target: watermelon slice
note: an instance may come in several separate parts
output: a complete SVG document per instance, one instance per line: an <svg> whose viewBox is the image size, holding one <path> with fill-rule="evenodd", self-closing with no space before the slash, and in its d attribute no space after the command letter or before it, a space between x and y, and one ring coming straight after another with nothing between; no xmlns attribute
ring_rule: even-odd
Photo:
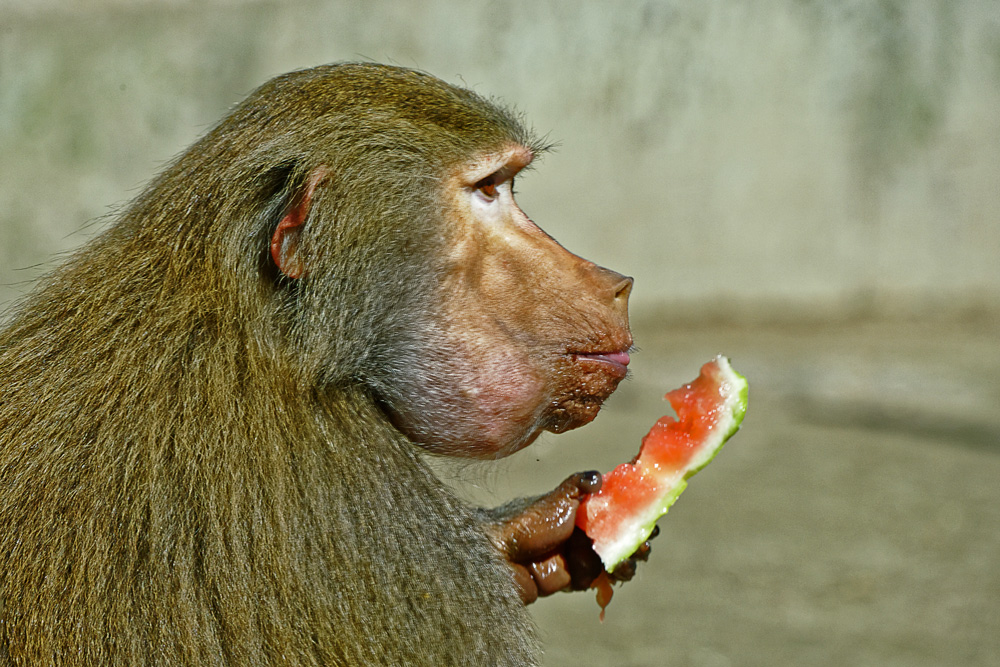
<svg viewBox="0 0 1000 667"><path fill-rule="evenodd" d="M666 395L677 415L677 419L667 416L661 417L643 439L639 454L631 462L622 464L603 476L602 489L582 500L575 522L593 541L593 547L609 572L634 553L650 535L658 519L665 514L687 485L686 480L708 464L726 442L739 428L746 410L748 394L747 380L734 371L725 357L720 356L702 366L700 377Z"/></svg>

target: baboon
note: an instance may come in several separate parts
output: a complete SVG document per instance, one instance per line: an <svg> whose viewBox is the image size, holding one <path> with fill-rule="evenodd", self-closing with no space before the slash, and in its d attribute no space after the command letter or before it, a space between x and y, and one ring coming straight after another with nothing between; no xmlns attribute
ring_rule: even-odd
<svg viewBox="0 0 1000 667"><path fill-rule="evenodd" d="M0 665L532 665L540 652L524 603L556 590L585 588L602 569L572 521L580 496L601 486L597 473L574 474L552 493L487 510L461 503L428 469L427 455L499 458L530 444L542 431L560 432L588 423L625 375L632 341L625 311L632 280L571 255L531 222L512 200L514 176L544 149L514 115L493 102L416 70L351 62L294 72L265 83L164 171L108 227L33 289L0 334ZM635 566L630 562L616 576L627 580Z"/></svg>

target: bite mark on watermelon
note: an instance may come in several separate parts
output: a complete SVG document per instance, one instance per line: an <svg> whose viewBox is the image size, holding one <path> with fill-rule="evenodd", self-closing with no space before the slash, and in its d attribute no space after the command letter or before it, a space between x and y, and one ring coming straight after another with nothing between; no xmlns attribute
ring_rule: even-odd
<svg viewBox="0 0 1000 667"><path fill-rule="evenodd" d="M687 479L706 466L741 425L747 407L748 384L745 378L734 371L725 357L719 356L703 366L697 379L665 395L678 417L662 416L643 439L639 454L630 462L622 464L603 476L602 489L582 500L575 522L593 541L593 547L609 572L634 553L650 535L658 519L665 514L687 485Z"/></svg>

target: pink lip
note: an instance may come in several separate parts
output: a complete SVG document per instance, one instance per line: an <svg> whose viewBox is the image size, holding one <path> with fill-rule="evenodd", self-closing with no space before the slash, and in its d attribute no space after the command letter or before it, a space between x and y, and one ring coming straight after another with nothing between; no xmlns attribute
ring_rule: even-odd
<svg viewBox="0 0 1000 667"><path fill-rule="evenodd" d="M628 352L622 351L617 352L603 353L579 353L572 355L578 359L585 359L604 363L612 367L614 374L624 377L627 371L626 367L630 363L630 358Z"/></svg>

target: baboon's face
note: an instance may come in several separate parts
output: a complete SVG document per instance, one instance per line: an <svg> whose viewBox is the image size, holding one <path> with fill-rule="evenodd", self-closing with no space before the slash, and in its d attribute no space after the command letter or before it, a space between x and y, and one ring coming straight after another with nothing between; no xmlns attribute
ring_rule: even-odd
<svg viewBox="0 0 1000 667"><path fill-rule="evenodd" d="M403 404L416 407L395 414L397 425L423 446L446 453L487 458L507 455L531 443L543 430L561 432L589 423L626 374L632 340L627 319L627 301L633 280L571 254L533 223L514 201L513 185L516 174L531 162L533 155L528 148L514 145L493 154L481 155L453 169L443 183L443 217L450 240L445 255L439 322L424 342L425 376L450 378L446 392L415 384L404 389Z"/></svg>

